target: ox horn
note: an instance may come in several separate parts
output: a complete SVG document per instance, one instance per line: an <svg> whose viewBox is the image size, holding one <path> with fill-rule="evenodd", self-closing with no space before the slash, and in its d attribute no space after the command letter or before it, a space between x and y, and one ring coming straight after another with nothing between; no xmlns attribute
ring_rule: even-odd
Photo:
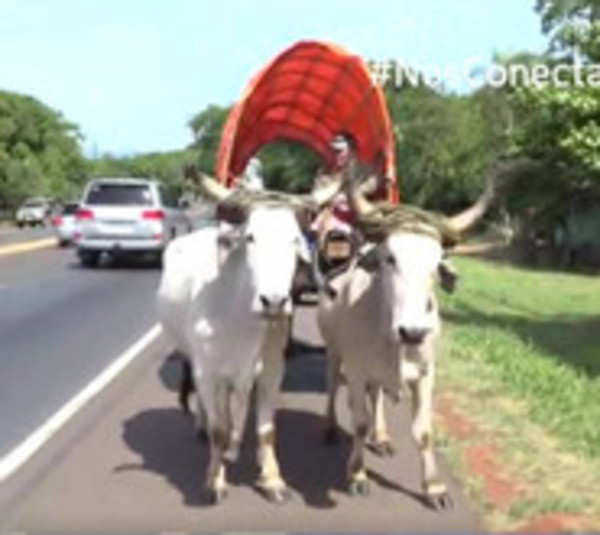
<svg viewBox="0 0 600 535"><path fill-rule="evenodd" d="M495 197L495 189L494 180L489 180L484 191L473 205L458 214L447 218L446 222L456 233L461 234L470 228L478 222L488 209Z"/></svg>
<svg viewBox="0 0 600 535"><path fill-rule="evenodd" d="M375 205L366 199L365 194L371 190L373 183L373 178L372 176L357 188L356 187L354 177L346 177L344 179L345 190L351 206L358 216L363 217L371 214L377 211L377 209Z"/></svg>
<svg viewBox="0 0 600 535"><path fill-rule="evenodd" d="M363 197L376 193L379 189L381 180L375 175L371 175L364 179L357 188L357 192Z"/></svg>
<svg viewBox="0 0 600 535"><path fill-rule="evenodd" d="M311 194L311 199L316 205L319 208L327 204L338 194L341 189L342 184L337 180L332 180L314 190Z"/></svg>
<svg viewBox="0 0 600 535"><path fill-rule="evenodd" d="M185 171L185 175L200 188L201 191L207 198L216 202L221 202L231 195L232 191L221 184L215 179L203 174L199 172L196 166L188 166Z"/></svg>

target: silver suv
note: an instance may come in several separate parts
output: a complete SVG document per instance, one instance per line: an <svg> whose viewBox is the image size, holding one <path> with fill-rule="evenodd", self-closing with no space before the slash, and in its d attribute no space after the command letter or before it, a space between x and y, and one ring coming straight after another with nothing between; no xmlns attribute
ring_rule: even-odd
<svg viewBox="0 0 600 535"><path fill-rule="evenodd" d="M184 211L180 209L177 200L158 181L138 178L102 178L92 180L87 186L76 214L77 226L75 237L78 255L82 264L89 267L96 266L102 253L108 253L114 256L130 254L141 255L151 255L158 259L162 258L162 253L169 241L179 234L189 231L191 227L190 223Z"/></svg>

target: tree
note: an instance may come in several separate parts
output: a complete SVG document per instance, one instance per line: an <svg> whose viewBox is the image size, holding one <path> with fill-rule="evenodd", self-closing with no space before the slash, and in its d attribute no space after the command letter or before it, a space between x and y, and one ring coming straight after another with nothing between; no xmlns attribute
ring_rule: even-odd
<svg viewBox="0 0 600 535"><path fill-rule="evenodd" d="M222 107L214 105L210 105L195 115L188 124L194 137L194 141L189 148L195 155L196 162L199 168L206 173L214 174L217 151L219 146L224 125L232 107Z"/></svg>
<svg viewBox="0 0 600 535"><path fill-rule="evenodd" d="M506 122L509 118L501 95L490 90L484 90L472 96L457 96L429 87L422 81L414 86L407 83L400 87L387 84L386 95L396 137L397 148L396 152L400 191L404 201L442 211L450 212L470 203L481 191L495 160L502 151L505 143Z"/></svg>
<svg viewBox="0 0 600 535"><path fill-rule="evenodd" d="M74 194L84 181L86 174L86 163L79 144L80 136L78 128L64 119L60 113L48 107L32 97L4 91L0 91L0 206L12 208L28 196L41 195L59 198L66 198Z"/></svg>
<svg viewBox="0 0 600 535"><path fill-rule="evenodd" d="M600 194L600 69L597 64L600 59L600 7L595 0L538 0L536 8L542 18L542 26L549 38L549 51L541 56L528 58L529 63L544 66L550 71L560 65L563 72L558 84L554 81L539 85L522 83L506 89L514 115L518 119L513 130L514 155L524 163L516 167L513 179L512 209L526 214L531 225L549 234L564 221L572 209L574 200L583 195ZM523 57L512 57L506 63L524 63Z"/></svg>
<svg viewBox="0 0 600 535"><path fill-rule="evenodd" d="M550 50L564 57L573 59L575 52L580 53L589 60L596 62L600 59L600 4L595 0L537 0L536 9L541 16L543 31L551 37Z"/></svg>
<svg viewBox="0 0 600 535"><path fill-rule="evenodd" d="M91 175L99 177L129 177L152 178L159 180L179 196L187 186L184 175L185 165L194 159L194 151L188 150L175 151L160 153L150 153L118 158L107 154L90 162Z"/></svg>
<svg viewBox="0 0 600 535"><path fill-rule="evenodd" d="M284 141L277 141L265 146L259 153L259 157L262 161L265 179L265 184L268 188L297 193L305 193L311 190L318 170L321 163L319 155L309 148L299 143Z"/></svg>
<svg viewBox="0 0 600 535"><path fill-rule="evenodd" d="M320 161L319 157L312 151L301 144L284 140L279 140L270 143L260 149L257 155L262 160L265 185L270 188L294 192L310 190ZM221 107L214 105L210 105L195 115L189 124L194 136L194 141L189 148L200 169L209 174L214 174L216 157L218 150L224 125L232 107Z"/></svg>

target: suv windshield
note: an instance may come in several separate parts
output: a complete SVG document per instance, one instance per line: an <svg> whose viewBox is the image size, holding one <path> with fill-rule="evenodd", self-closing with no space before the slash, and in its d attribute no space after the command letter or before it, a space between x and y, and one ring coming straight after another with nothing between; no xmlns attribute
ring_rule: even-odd
<svg viewBox="0 0 600 535"><path fill-rule="evenodd" d="M121 205L148 206L152 204L152 199L150 189L147 185L139 184L115 184L99 183L92 186L87 195L86 204L91 205Z"/></svg>
<svg viewBox="0 0 600 535"><path fill-rule="evenodd" d="M46 204L42 201L31 200L33 201L28 201L23 204L23 207L29 208L33 208L44 207L45 205Z"/></svg>

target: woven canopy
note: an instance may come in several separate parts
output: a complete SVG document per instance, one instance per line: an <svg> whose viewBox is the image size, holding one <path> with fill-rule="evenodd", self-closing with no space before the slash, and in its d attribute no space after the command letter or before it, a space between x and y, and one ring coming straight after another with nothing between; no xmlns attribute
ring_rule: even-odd
<svg viewBox="0 0 600 535"><path fill-rule="evenodd" d="M217 157L216 174L220 181L230 187L234 177L242 174L250 158L262 147L271 142L284 140L302 143L320 155L326 166L333 166L334 154L330 146L331 139L340 132L352 134L357 143L358 161L388 179L387 199L393 202L397 201L393 134L384 94L379 86L372 81L367 66L361 58L336 45L313 41L301 41L280 54L251 80L242 97L232 110L225 125Z"/></svg>

